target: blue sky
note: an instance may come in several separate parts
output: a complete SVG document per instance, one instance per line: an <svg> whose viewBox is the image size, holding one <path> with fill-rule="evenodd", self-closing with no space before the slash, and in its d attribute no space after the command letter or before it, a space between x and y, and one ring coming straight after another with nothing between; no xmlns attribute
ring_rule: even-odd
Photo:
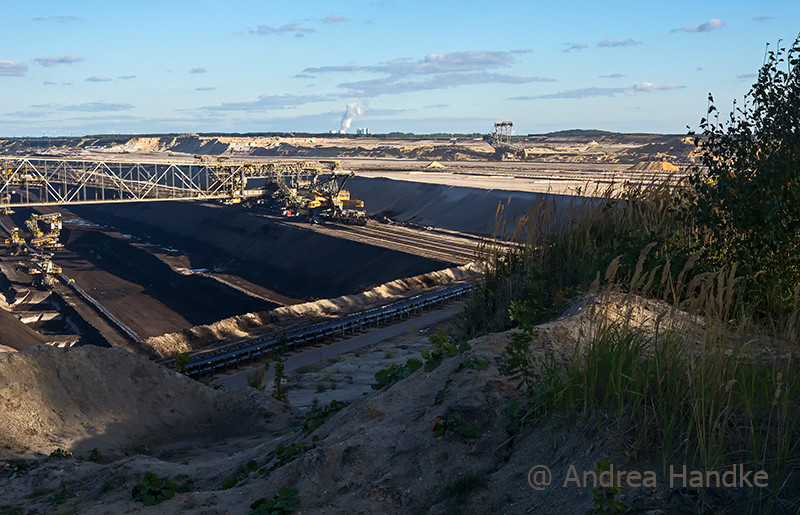
<svg viewBox="0 0 800 515"><path fill-rule="evenodd" d="M800 2L793 1L533 1L315 1L231 0L45 1L5 2L0 44L0 136L48 136L108 133L327 131L340 128L349 108L352 132L366 126L373 132L490 132L494 121L513 120L518 135L572 128L592 128L628 132L683 133L705 114L709 91L724 112L747 92L764 58L765 44L792 43L800 30Z"/></svg>

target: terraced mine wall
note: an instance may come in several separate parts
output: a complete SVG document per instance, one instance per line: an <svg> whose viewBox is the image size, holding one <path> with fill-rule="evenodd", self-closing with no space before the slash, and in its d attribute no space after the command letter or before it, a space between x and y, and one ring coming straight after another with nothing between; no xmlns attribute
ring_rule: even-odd
<svg viewBox="0 0 800 515"><path fill-rule="evenodd" d="M97 223L108 223L123 232L140 236L149 241L185 251L190 256L192 268L203 268L233 274L285 296L305 300L328 298L361 292L382 283L446 268L449 264L404 253L328 236L311 231L275 223L255 211L240 207L184 202L151 203L84 206L70 208L77 215ZM258 309L237 310L242 313Z"/></svg>
<svg viewBox="0 0 800 515"><path fill-rule="evenodd" d="M352 197L364 200L368 216L385 216L393 220L482 235L492 235L499 204L504 206L504 212L512 217L526 214L537 201L544 201L555 216L549 221L555 227L568 218L570 202L578 199L579 204L587 199L562 195L463 187L395 180L386 178L373 178L355 177L346 184Z"/></svg>
<svg viewBox="0 0 800 515"><path fill-rule="evenodd" d="M252 297L222 284L208 277L197 275L183 275L175 272L166 264L148 252L125 241L94 230L65 229L63 239L68 244L69 248L99 267L127 281L141 285L145 288L144 292L164 304L194 325L212 322L220 318L247 312L272 309L279 305Z"/></svg>

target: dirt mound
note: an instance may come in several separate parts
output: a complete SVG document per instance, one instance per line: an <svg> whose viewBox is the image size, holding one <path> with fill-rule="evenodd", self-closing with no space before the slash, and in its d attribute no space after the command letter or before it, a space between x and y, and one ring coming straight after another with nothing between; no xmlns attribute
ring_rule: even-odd
<svg viewBox="0 0 800 515"><path fill-rule="evenodd" d="M678 171L681 169L666 161L648 161L644 162L641 162L630 167L629 170L636 171Z"/></svg>
<svg viewBox="0 0 800 515"><path fill-rule="evenodd" d="M424 289L447 284L473 280L479 277L481 273L480 269L475 263L446 269L388 282L361 293L281 307L274 310L230 317L211 324L196 326L180 332L170 333L146 339L145 346L154 354L160 357L174 356L175 352L186 352L199 349L222 341L256 335L270 328L302 318L309 319L342 315L403 298Z"/></svg>
<svg viewBox="0 0 800 515"><path fill-rule="evenodd" d="M7 347L13 350L22 350L44 342L43 337L38 333L27 326L10 313L0 308L0 351L3 351L2 347Z"/></svg>
<svg viewBox="0 0 800 515"><path fill-rule="evenodd" d="M217 391L159 366L144 358L120 350L89 346L65 349L38 346L22 352L0 354L0 445L16 451L24 449L47 454L59 447L84 455L95 446L106 455L156 448L181 442L190 445L222 438L286 428L291 413L283 404L268 398ZM268 423L268 413L275 414Z"/></svg>

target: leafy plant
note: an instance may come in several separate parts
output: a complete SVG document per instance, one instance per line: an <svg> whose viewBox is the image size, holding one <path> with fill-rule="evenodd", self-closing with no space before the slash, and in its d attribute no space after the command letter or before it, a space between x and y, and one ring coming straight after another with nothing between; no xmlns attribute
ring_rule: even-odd
<svg viewBox="0 0 800 515"><path fill-rule="evenodd" d="M287 446L281 445L277 446L270 454L275 460L269 468L262 467L258 472L263 475L271 471L281 467L297 459L316 446L303 442L297 442Z"/></svg>
<svg viewBox="0 0 800 515"><path fill-rule="evenodd" d="M622 492L621 486L616 483L616 479L612 476L612 486L608 487L604 486L595 487L592 492L593 506L591 513L614 515L623 513L628 509L618 497ZM609 458L605 458L598 461L594 464L599 478L604 473L608 473L611 471L613 464Z"/></svg>
<svg viewBox="0 0 800 515"><path fill-rule="evenodd" d="M472 473L464 475L447 484L443 490L443 494L446 498L451 499L458 505L465 503L469 496L478 490L486 488L488 481L485 475Z"/></svg>
<svg viewBox="0 0 800 515"><path fill-rule="evenodd" d="M152 472L147 472L141 482L134 486L132 493L134 500L143 502L145 506L152 506L174 497L177 491L177 486L170 478L160 478Z"/></svg>
<svg viewBox="0 0 800 515"><path fill-rule="evenodd" d="M750 286L761 290L753 301L760 299L778 309L787 310L796 309L794 292L800 277L800 152L800 36L789 49L779 48L775 51L768 51L756 82L746 95L742 106L735 105L726 121L720 121L718 111L710 94L707 117L701 120L702 138L696 139L701 155L701 166L693 168L687 200L690 204L686 218L697 222L704 230L702 263L713 269L735 261L739 263L745 280Z"/></svg>
<svg viewBox="0 0 800 515"><path fill-rule="evenodd" d="M498 369L500 374L508 377L515 382L518 389L523 388L527 391L535 381L537 376L537 361L531 347L533 339L538 332L535 330L524 330L513 334L511 341L505 348L505 353Z"/></svg>
<svg viewBox="0 0 800 515"><path fill-rule="evenodd" d="M370 385L373 389L378 390L389 387L396 382L409 376L415 371L422 367L422 362L414 358L410 358L405 365L393 364L388 367L377 372L374 375L376 383Z"/></svg>
<svg viewBox="0 0 800 515"><path fill-rule="evenodd" d="M89 461L91 461L95 463L99 463L102 459L102 455L98 448L96 447L89 451Z"/></svg>
<svg viewBox="0 0 800 515"><path fill-rule="evenodd" d="M175 352L175 363L176 371L183 374L186 370L186 366L190 363L191 360L188 352Z"/></svg>
<svg viewBox="0 0 800 515"><path fill-rule="evenodd" d="M273 382L272 397L282 402L289 403L288 394L288 389L284 383L286 378L284 371L285 367L283 354L285 353L287 340L283 336L279 342L280 345L274 357L275 363L274 375Z"/></svg>
<svg viewBox="0 0 800 515"><path fill-rule="evenodd" d="M306 412L303 427L304 435L309 435L317 429L328 420L336 413L348 405L347 403L335 400L331 400L329 405L321 407L314 405Z"/></svg>
<svg viewBox="0 0 800 515"><path fill-rule="evenodd" d="M264 498L254 501L251 505L251 515L272 515L293 514L299 509L300 505L297 495L298 493L296 489L289 487L283 487L270 499Z"/></svg>
<svg viewBox="0 0 800 515"><path fill-rule="evenodd" d="M478 436L477 425L473 422L462 421L463 417L461 413L456 413L446 419L438 416L434 421L432 429L436 438L440 437L444 435L449 431L452 433L457 434L465 438L474 438Z"/></svg>
<svg viewBox="0 0 800 515"><path fill-rule="evenodd" d="M73 458L73 454L68 450L58 448L52 452L49 457L53 459L68 459Z"/></svg>

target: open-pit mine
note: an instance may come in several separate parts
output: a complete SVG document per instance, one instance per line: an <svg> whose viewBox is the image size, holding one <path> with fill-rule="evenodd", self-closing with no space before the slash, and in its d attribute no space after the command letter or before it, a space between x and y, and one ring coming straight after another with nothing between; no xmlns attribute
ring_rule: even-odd
<svg viewBox="0 0 800 515"><path fill-rule="evenodd" d="M307 448L324 449L313 466L317 505L368 513L405 505L383 486L356 487L362 478L334 478L352 459L369 468L378 444L398 442L392 459L410 461L400 445L414 446L415 437L395 427L405 421L402 408L387 413L388 398L425 407L434 393L464 387L461 407L498 398L495 383L419 384L401 400L397 389L375 393L370 386L378 369L410 359L436 330L456 318L462 301L482 278L481 258L488 249L516 245L512 236L497 233L498 216L521 216L538 200L563 210L576 195L596 195L615 184L674 180L694 162L694 143L681 136L575 133L510 138L496 132L492 137L429 139L303 135L43 138L0 140L0 228L4 242L0 267L0 454L20 469L2 473L0 507L23 500L38 511L53 507L49 495L27 497L34 488L86 490L66 502L78 511L113 513L131 509L130 491L145 469L164 475L195 478L183 502L164 509L170 514L216 504L214 513L247 512L245 498L224 498L212 492L236 486L249 493L243 462L255 460L300 427L307 409L343 401L364 409L332 426ZM281 380L267 360L277 352L284 353L289 405L271 398L265 385ZM92 458L91 463L46 464L34 472L30 461L57 448ZM272 486L284 483L286 467L263 473ZM387 422L380 431L361 428L362 415ZM368 434L366 446L340 443L356 434ZM436 470L420 461L403 465L412 470Z"/></svg>

